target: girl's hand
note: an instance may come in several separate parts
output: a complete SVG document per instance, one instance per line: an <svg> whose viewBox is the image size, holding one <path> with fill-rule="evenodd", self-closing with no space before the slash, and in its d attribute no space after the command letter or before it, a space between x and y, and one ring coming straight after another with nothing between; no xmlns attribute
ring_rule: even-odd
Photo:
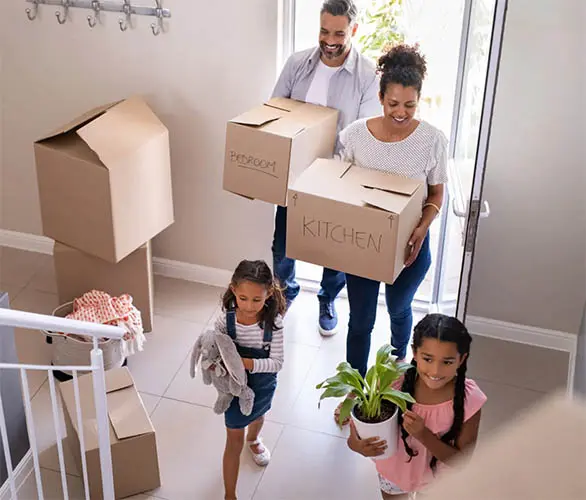
<svg viewBox="0 0 586 500"><path fill-rule="evenodd" d="M424 435L427 430L424 421L421 416L409 410L406 410L403 415L403 426L406 431L414 438L419 439Z"/></svg>
<svg viewBox="0 0 586 500"><path fill-rule="evenodd" d="M358 436L354 423L350 420L350 435L347 441L349 448L355 452L367 457L375 457L384 454L387 447L386 441L381 440L377 437L362 439Z"/></svg>
<svg viewBox="0 0 586 500"><path fill-rule="evenodd" d="M241 358L245 369L249 371L252 371L254 367L254 360L249 358Z"/></svg>
<svg viewBox="0 0 586 500"><path fill-rule="evenodd" d="M407 267L411 266L418 256L422 246L424 240L427 234L428 228L423 226L418 226L413 232L409 241L405 263Z"/></svg>

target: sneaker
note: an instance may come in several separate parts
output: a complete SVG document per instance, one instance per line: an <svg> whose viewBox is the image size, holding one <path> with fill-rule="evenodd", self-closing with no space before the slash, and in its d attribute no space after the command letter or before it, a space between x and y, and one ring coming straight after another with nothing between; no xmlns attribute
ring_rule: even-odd
<svg viewBox="0 0 586 500"><path fill-rule="evenodd" d="M334 302L320 300L319 323L319 331L322 336L334 336L337 332L338 318Z"/></svg>

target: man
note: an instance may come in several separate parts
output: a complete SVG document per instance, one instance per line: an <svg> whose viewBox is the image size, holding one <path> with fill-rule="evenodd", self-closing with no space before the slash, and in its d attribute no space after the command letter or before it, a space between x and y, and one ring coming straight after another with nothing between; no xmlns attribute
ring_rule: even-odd
<svg viewBox="0 0 586 500"><path fill-rule="evenodd" d="M374 63L358 52L351 44L357 28L357 9L352 0L325 0L320 11L320 30L318 47L293 54L286 63L273 92L273 97L284 97L339 109L338 132L359 118L366 118L380 114L381 107L378 95L378 79ZM285 207L277 206L273 244L273 258L274 272L284 287L288 305L296 298L300 288L295 279L295 261L286 257L286 223L287 211ZM334 301L345 285L345 273L324 268L318 300L320 304L319 315L319 331L324 336L334 335L337 331L338 319ZM336 153L340 146L336 140Z"/></svg>

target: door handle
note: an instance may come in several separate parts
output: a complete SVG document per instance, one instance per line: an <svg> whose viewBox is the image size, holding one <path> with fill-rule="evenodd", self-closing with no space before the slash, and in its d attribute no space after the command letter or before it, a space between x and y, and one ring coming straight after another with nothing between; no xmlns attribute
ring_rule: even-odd
<svg viewBox="0 0 586 500"><path fill-rule="evenodd" d="M479 216L481 218L485 218L489 217L490 213L490 207L489 203L485 200L483 203L483 206L484 210L481 210ZM466 218L468 214L468 210L464 211L463 210L459 210L456 206L456 204L453 204L452 207L454 215L461 218Z"/></svg>

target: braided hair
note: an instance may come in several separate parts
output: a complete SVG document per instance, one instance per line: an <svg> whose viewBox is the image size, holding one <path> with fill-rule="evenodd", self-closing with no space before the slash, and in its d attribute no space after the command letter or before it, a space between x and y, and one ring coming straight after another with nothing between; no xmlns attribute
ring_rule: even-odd
<svg viewBox="0 0 586 500"><path fill-rule="evenodd" d="M457 449L457 441L459 437L464 423L465 393L465 386L468 356L470 349L472 338L464 325L455 318L439 314L429 314L414 327L413 344L414 351L421 347L423 340L427 338L436 339L443 342L451 342L456 344L460 356L467 355L456 372L454 395L453 403L454 417L450 430L441 437L441 441ZM401 390L414 396L417 373L417 364L414 358L410 367L405 374ZM403 412L399 412L399 423L404 446L410 461L418 453L409 446L407 440L409 435L403 427ZM434 456L430 462L431 470L435 471L438 459ZM407 409L412 410L412 403L407 403Z"/></svg>

